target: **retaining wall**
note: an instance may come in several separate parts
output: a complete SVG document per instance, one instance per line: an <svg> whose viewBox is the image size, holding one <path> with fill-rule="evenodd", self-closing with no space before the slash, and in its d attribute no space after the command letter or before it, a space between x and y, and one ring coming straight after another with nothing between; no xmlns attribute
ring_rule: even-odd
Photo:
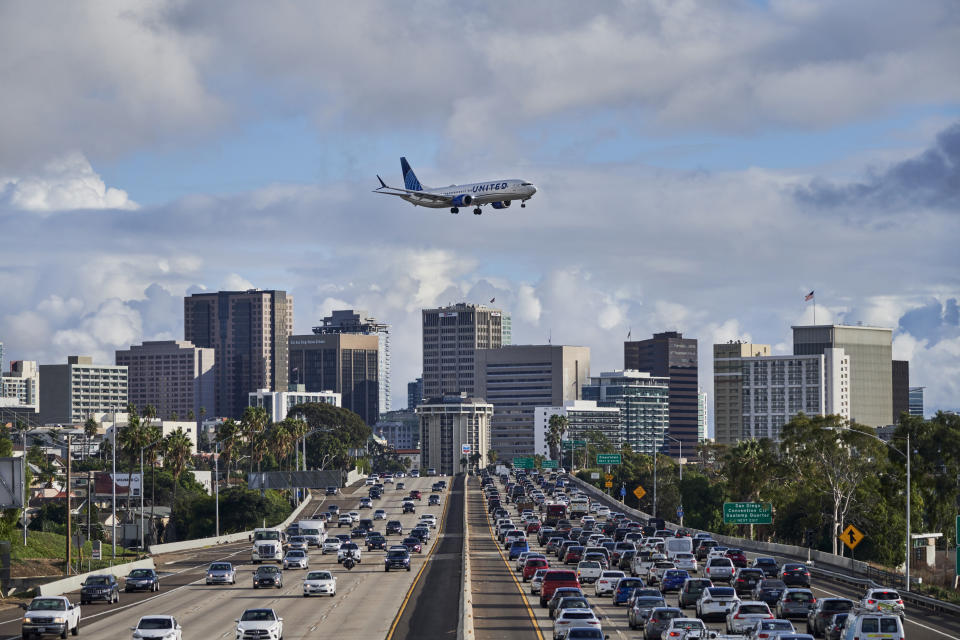
<svg viewBox="0 0 960 640"><path fill-rule="evenodd" d="M88 576L95 575L113 574L116 578L121 578L129 574L131 570L142 568L155 569L153 558L151 558L108 567L91 572L77 575L39 585L37 589L40 596L56 596L78 590Z"/></svg>

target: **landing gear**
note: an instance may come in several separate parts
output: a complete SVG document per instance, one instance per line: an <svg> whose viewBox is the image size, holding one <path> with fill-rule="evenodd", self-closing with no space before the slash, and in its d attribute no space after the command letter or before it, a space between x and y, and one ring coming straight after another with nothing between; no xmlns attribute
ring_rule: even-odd
<svg viewBox="0 0 960 640"><path fill-rule="evenodd" d="M525 208L525 202L521 202L521 208Z"/></svg>
<svg viewBox="0 0 960 640"><path fill-rule="evenodd" d="M455 207L452 207L450 210L452 214L458 214L459 212L459 208Z"/></svg>
<svg viewBox="0 0 960 640"><path fill-rule="evenodd" d="M480 207L478 207L474 209L473 212L475 215L481 215L482 213L482 211Z"/></svg>

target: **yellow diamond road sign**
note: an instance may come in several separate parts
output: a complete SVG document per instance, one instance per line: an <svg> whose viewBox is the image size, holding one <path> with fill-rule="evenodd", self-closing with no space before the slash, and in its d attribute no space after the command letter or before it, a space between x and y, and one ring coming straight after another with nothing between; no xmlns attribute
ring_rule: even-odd
<svg viewBox="0 0 960 640"><path fill-rule="evenodd" d="M611 474L606 474L605 479L608 481L612 481L613 479L613 475Z"/></svg>
<svg viewBox="0 0 960 640"><path fill-rule="evenodd" d="M613 484L611 481L606 481L605 483L605 487L608 488L612 488Z"/></svg>
<svg viewBox="0 0 960 640"><path fill-rule="evenodd" d="M861 542L865 535L850 523L844 530L842 534L839 537L844 544L851 550L852 550Z"/></svg>
<svg viewBox="0 0 960 640"><path fill-rule="evenodd" d="M646 493L645 489L641 486L638 485L633 491L633 493L637 498L638 500L643 498L646 494Z"/></svg>

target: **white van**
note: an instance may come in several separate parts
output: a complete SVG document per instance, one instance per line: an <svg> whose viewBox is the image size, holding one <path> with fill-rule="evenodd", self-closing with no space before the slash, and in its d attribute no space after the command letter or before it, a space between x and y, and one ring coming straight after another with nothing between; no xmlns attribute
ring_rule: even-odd
<svg viewBox="0 0 960 640"><path fill-rule="evenodd" d="M299 521L299 535L305 538L309 546L317 547L321 547L326 538L325 523L321 520L309 519L311 520L303 520Z"/></svg>
<svg viewBox="0 0 960 640"><path fill-rule="evenodd" d="M693 549L693 542L692 538L686 537L680 537L678 538L669 538L664 540L665 548L665 553L671 561L677 553L691 553Z"/></svg>
<svg viewBox="0 0 960 640"><path fill-rule="evenodd" d="M904 629L899 615L893 614L871 613L852 613L848 616L841 634L842 640L904 640Z"/></svg>

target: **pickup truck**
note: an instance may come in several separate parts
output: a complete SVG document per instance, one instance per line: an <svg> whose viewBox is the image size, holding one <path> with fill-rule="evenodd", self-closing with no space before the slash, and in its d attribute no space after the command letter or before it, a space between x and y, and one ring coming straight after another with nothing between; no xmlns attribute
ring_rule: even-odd
<svg viewBox="0 0 960 640"><path fill-rule="evenodd" d="M68 632L72 635L77 636L80 628L81 610L79 605L70 603L66 597L58 596L35 597L28 605L20 605L26 609L22 619L21 634L24 640L29 640L47 635L55 635L61 638L66 638Z"/></svg>

